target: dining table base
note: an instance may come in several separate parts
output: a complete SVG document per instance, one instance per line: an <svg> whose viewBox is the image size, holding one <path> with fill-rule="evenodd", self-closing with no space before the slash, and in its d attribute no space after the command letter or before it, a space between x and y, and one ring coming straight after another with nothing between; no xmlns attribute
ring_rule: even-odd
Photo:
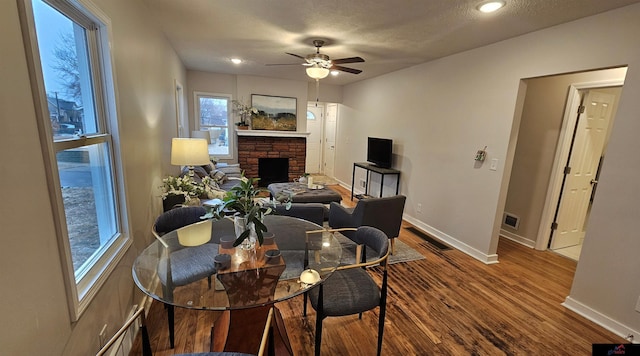
<svg viewBox="0 0 640 356"><path fill-rule="evenodd" d="M211 351L216 352L241 352L251 354L256 354L260 348L262 338L267 322L270 308L274 308L273 320L269 328L269 337L267 342L266 355L285 356L292 356L293 354L291 346L282 316L278 309L270 304L265 306L240 309L225 310L222 314L215 322L212 328L211 337Z"/></svg>

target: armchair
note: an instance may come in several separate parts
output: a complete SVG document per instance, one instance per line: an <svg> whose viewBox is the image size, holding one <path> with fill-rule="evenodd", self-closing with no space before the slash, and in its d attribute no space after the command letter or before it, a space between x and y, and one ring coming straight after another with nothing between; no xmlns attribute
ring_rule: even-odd
<svg viewBox="0 0 640 356"><path fill-rule="evenodd" d="M359 200L355 208L346 208L337 203L331 203L329 214L329 226L333 229L351 227L356 228L362 226L370 226L375 227L381 230L389 237L391 244L391 254L394 253L395 238L399 235L406 197L402 195L378 198L369 198ZM344 235L357 243L355 233L345 230Z"/></svg>

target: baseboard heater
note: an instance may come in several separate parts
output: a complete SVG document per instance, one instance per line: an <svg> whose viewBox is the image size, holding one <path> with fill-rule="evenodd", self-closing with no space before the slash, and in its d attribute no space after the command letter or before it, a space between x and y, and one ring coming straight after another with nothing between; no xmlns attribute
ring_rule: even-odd
<svg viewBox="0 0 640 356"><path fill-rule="evenodd" d="M452 248L448 246L428 235L422 231L414 227L408 227L405 229L416 235L422 239L440 250L448 250Z"/></svg>

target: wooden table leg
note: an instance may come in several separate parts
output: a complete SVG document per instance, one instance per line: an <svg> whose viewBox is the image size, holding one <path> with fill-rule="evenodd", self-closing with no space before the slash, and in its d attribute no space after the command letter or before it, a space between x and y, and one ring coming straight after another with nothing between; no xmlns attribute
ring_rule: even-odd
<svg viewBox="0 0 640 356"><path fill-rule="evenodd" d="M225 311L216 321L212 329L211 351L218 352L224 351L233 352L242 352L250 354L256 354L259 349L269 310L273 306L262 306L253 308L241 309L237 309ZM268 355L293 355L291 346L284 323L283 318L277 308L274 308L274 318L271 327L269 340L273 340L273 345L267 345Z"/></svg>

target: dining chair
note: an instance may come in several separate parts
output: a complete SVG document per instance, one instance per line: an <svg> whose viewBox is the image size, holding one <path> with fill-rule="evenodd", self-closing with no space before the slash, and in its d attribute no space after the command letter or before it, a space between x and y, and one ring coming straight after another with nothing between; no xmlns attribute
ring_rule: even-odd
<svg viewBox="0 0 640 356"><path fill-rule="evenodd" d="M158 276L161 282L164 297L171 300L174 287L186 285L206 277L211 289L211 276L217 272L214 263L214 258L217 253L217 248L214 244L208 243L187 246L183 245L178 241L170 243L161 237L165 234L192 224L203 221L201 217L206 214L206 209L199 206L188 206L175 208L165 212L158 217L153 225L152 232L161 244L163 250L161 259L158 265ZM174 346L174 306L170 304L165 304L167 310L170 344L172 349Z"/></svg>
<svg viewBox="0 0 640 356"><path fill-rule="evenodd" d="M328 210L324 205L320 203L292 203L288 208L286 204L277 204L275 210L277 215L281 215L294 217L303 219L314 223L322 227Z"/></svg>
<svg viewBox="0 0 640 356"><path fill-rule="evenodd" d="M380 355L382 346L386 306L388 272L387 267L387 262L389 254L389 240L386 234L379 229L367 226L356 228L326 230L330 232L338 232L349 231L354 232L354 240L360 247L368 247L378 255L370 261L360 261L356 260L354 264L340 266L322 283L307 292L312 306L316 311L315 356L320 355L322 332L322 321L327 317L334 317L358 314L361 320L363 312L379 307L377 355ZM367 271L366 267L379 264L382 269L382 280L380 287ZM306 316L306 293L305 295L305 304L303 308L303 315Z"/></svg>
<svg viewBox="0 0 640 356"><path fill-rule="evenodd" d="M349 227L356 228L362 226L370 226L375 227L383 231L391 241L391 255L395 250L395 238L399 237L406 197L401 195L387 197L377 198L368 198L359 200L354 208L346 208L335 202L331 203L329 213L329 219L328 223L331 228L345 228ZM353 240L355 233L346 231L344 235Z"/></svg>

